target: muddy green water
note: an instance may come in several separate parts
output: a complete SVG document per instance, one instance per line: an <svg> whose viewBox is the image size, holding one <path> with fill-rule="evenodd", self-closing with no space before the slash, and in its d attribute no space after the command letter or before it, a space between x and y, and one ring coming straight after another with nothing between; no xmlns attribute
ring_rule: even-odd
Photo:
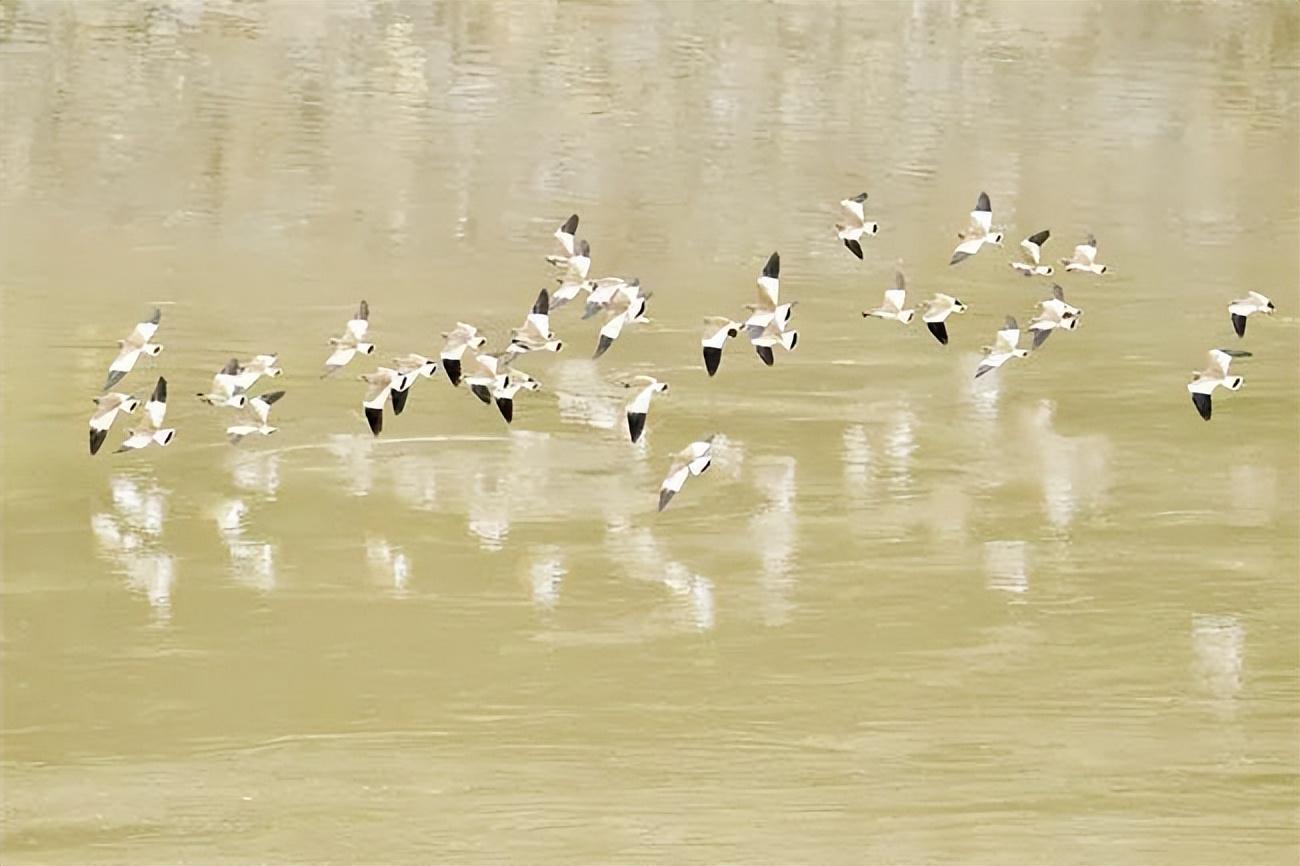
<svg viewBox="0 0 1300 866"><path fill-rule="evenodd" d="M1286 864L1300 858L1300 9L1292 3L831 4L26 2L0 1L0 287L3 325L2 863L11 864L495 863ZM546 387L519 399L514 427L441 378L421 384L378 441L366 432L354 375L399 351L435 352L438 332L466 319L500 340L549 278L550 231L575 210L593 250L593 274L637 275L653 293L650 318L594 363L595 324L566 309L553 317L566 351L519 363ZM122 382L141 397L160 373L172 382L173 445L129 455L85 454L86 420L117 340L158 303L164 349ZM1018 239L1047 226L1052 261L1092 230L1110 274L1060 276L1085 325L977 383L970 376L1005 313L1027 322L1046 285L1010 271ZM777 249L802 342L769 370L737 343L712 381L699 365L697 320L751 302L758 268ZM192 398L226 357L272 350L285 365L276 436L232 448L221 434L228 417ZM950 292L971 305L943 349L921 328L862 319L902 259L915 293ZM1247 347L1242 391L1216 395L1214 421L1197 419L1183 385L1214 345ZM321 382L325 343L365 296L378 356ZM657 486L674 451L707 432L720 433L714 467L656 516ZM673 387L654 404L644 447L623 441L620 377L651 372ZM981 188L1009 242L950 269L947 259ZM865 189L881 229L859 263L833 237L838 199ZM1280 308L1236 340L1225 305L1253 288Z"/></svg>

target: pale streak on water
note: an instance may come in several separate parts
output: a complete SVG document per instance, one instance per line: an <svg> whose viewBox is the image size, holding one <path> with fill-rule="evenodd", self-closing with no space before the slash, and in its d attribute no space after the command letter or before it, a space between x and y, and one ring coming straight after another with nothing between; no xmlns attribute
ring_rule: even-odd
<svg viewBox="0 0 1300 866"><path fill-rule="evenodd" d="M2 863L9 864L570 862L1294 864L1300 856L1300 448L1300 274L1300 12L1294 4L662 4L528 3L5 3L0 1L0 274L3 338ZM350 378L317 379L327 339L366 296L380 353L430 352L455 320L473 321L499 341L547 281L552 230L576 209L600 274L638 276L653 293L650 318L594 362L595 323L557 311L565 353L520 364L546 386L518 400L515 426L443 381L422 382L378 442L367 434ZM119 337L157 302L166 349L123 382L141 396L160 372L173 383L174 445L140 454L85 456L86 412ZM1101 279L1059 275L1085 323L1030 358L973 381L979 353L1008 312L1025 324L1048 287L1010 272L1019 238L1048 226L1052 260L1092 230L1112 271ZM699 318L739 311L770 251L780 249L801 345L767 370L736 340L711 381L698 361ZM189 398L228 356L279 350L285 369L274 437L231 448L221 415ZM1273 296L1279 314L1250 324L1242 391L1217 397L1211 424L1196 419L1182 385L1211 345L1236 344L1223 305L1249 287ZM922 327L862 320L901 260L916 296L944 290L971 304L941 349ZM980 188L989 191L1008 245L949 269L946 258ZM656 516L657 487L676 449L716 432L714 466ZM881 230L858 263L833 238L837 199L864 189ZM641 372L668 381L639 446L627 442L622 381Z"/></svg>

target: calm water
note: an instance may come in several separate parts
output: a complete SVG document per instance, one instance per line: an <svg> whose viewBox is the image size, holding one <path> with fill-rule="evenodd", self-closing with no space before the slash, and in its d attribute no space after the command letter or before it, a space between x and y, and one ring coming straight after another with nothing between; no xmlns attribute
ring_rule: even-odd
<svg viewBox="0 0 1300 866"><path fill-rule="evenodd" d="M0 289L3 293L3 862L9 864L570 862L1288 864L1300 857L1300 273L1300 12L1294 4L780 4L10 2L0 2ZM437 333L461 318L502 336L549 278L550 231L577 210L599 274L637 275L654 294L649 325L629 331L599 363L588 360L596 329L569 308L554 316L567 351L521 363L546 389L519 399L513 428L446 381L423 382L379 441L368 436L353 375L319 381L326 340L365 296L380 354L437 349ZM1027 320L1046 287L1007 268L1019 238L1046 226L1053 260L1093 230L1110 275L1061 277L1086 322L1033 357L973 383L979 350L1008 312ZM118 339L157 302L165 351L122 383L142 397L160 372L172 382L173 446L130 455L85 455L86 419ZM734 343L714 381L699 365L697 320L750 302L755 274L777 248L803 340L771 370ZM285 364L278 436L232 449L221 434L228 417L191 398L227 357L272 350ZM1217 399L1213 423L1198 420L1182 387L1211 346L1235 344L1224 305L1251 287L1274 297L1279 315L1249 324L1244 390ZM861 319L902 259L916 292L949 291L971 304L944 350L921 328ZM716 466L656 516L657 487L673 451L716 430ZM641 448L623 441L620 378L643 371L668 381ZM1010 243L949 269L954 238L981 188ZM837 200L865 188L881 231L858 263L834 239Z"/></svg>

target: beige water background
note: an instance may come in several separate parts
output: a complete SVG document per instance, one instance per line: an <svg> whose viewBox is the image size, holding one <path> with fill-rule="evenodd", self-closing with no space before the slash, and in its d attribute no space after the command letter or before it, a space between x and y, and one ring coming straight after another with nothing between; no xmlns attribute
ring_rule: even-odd
<svg viewBox="0 0 1300 866"><path fill-rule="evenodd" d="M3 294L3 864L486 863L1295 864L1300 853L1300 176L1300 9L1293 3L830 4L0 2L0 290ZM359 412L360 382L317 379L327 339L365 296L380 357L438 348L437 333L463 318L501 337L547 280L551 230L577 210L599 274L637 275L653 293L651 318L594 363L595 323L556 313L565 352L521 362L546 388L519 400L514 428L443 379L418 384L405 414L373 441ZM1046 287L1007 268L1017 239L1048 226L1052 259L1093 230L1111 274L1061 277L1086 324L976 384L978 352L1007 312L1027 320ZM160 372L172 382L173 445L132 455L85 454L86 418L118 339L160 302L164 350L123 382L142 397ZM698 318L741 311L764 259L778 249L802 342L769 370L735 344L712 381L698 362ZM221 436L226 417L191 398L227 356L279 350L286 369L277 436L233 449ZM971 305L945 350L920 328L862 319L902 258L916 292L951 291ZM1183 385L1215 345L1248 347L1242 391L1217 397L1213 422L1197 419ZM706 432L720 433L715 467L656 516L657 486L673 451ZM644 371L671 382L640 448L623 441L620 377ZM954 236L983 188L1010 243L949 269ZM866 188L881 230L858 263L834 239L835 201ZM1224 305L1252 287L1274 297L1280 312L1233 336Z"/></svg>

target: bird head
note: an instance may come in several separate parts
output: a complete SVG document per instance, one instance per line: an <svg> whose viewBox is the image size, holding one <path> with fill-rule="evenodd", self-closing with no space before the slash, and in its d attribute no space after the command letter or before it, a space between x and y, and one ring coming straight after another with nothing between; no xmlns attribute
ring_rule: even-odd
<svg viewBox="0 0 1300 866"><path fill-rule="evenodd" d="M135 398L131 398L125 401L122 408L128 413L133 413L140 407L140 401Z"/></svg>
<svg viewBox="0 0 1300 866"><path fill-rule="evenodd" d="M960 314L966 312L969 307L965 304L958 299L954 299L953 311Z"/></svg>
<svg viewBox="0 0 1300 866"><path fill-rule="evenodd" d="M1054 269L1051 265L1041 267L1039 271L1041 275L1046 277L1050 277L1054 275Z"/></svg>
<svg viewBox="0 0 1300 866"><path fill-rule="evenodd" d="M1107 273L1108 268L1106 265L1101 265L1098 271L1098 275Z"/></svg>
<svg viewBox="0 0 1300 866"><path fill-rule="evenodd" d="M159 355L163 348L163 346L159 344L148 344L145 349L149 355L154 356Z"/></svg>
<svg viewBox="0 0 1300 866"><path fill-rule="evenodd" d="M1275 306L1273 302L1269 301L1266 307L1263 311L1268 315L1272 315L1275 311Z"/></svg>
<svg viewBox="0 0 1300 866"><path fill-rule="evenodd" d="M561 340L555 339L547 343L546 348L550 351L558 353L558 352L562 351L563 343Z"/></svg>
<svg viewBox="0 0 1300 866"><path fill-rule="evenodd" d="M989 238L989 242L999 246L1002 245L1004 236L1002 232L993 232Z"/></svg>
<svg viewBox="0 0 1300 866"><path fill-rule="evenodd" d="M669 388L668 383L661 382L656 384L656 391L662 393L666 393Z"/></svg>

